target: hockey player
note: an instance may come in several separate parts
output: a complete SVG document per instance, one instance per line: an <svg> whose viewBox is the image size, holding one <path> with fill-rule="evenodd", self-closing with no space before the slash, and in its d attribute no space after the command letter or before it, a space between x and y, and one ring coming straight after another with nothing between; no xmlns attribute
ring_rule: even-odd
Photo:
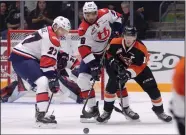
<svg viewBox="0 0 186 135"><path fill-rule="evenodd" d="M185 66L185 57L183 57L179 62L175 68L175 71L173 77L173 97L171 103L171 111L174 116L175 119L177 123L177 125L179 132L180 135L185 135L185 101L184 103L185 97L185 74L184 70Z"/></svg>
<svg viewBox="0 0 186 135"><path fill-rule="evenodd" d="M137 40L137 35L136 28L134 27L125 27L124 32L124 37L118 38L113 38L111 42L110 43L110 47L108 50L108 56L107 54L108 60L106 66L107 72L109 75L109 80L107 86L105 99L104 106L104 112L101 116L97 118L97 121L101 123L103 122L107 122L110 118L112 112L115 99L115 94L116 92L118 96L117 90L119 89L118 82L122 85L122 89L123 88L126 82L130 79L134 79L142 88L149 96L151 100L153 106L152 109L159 119L160 119L166 122L170 122L172 119L172 117L165 114L164 111L162 99L161 95L154 77L151 70L150 69L147 65L147 64L149 57L148 52L145 46L141 41ZM122 95L122 99L124 104L127 96L126 91L126 90L123 90ZM131 112L125 104L120 106L125 108L123 113L126 114Z"/></svg>
<svg viewBox="0 0 186 135"><path fill-rule="evenodd" d="M76 85L77 75L78 77L77 69L79 66L79 60L73 56L68 54L61 50L60 50L58 54L57 61L57 72L60 77L59 76L60 84L60 91L66 95L67 95L78 103L83 103L83 100L81 96L81 91L77 84ZM15 101L24 96L29 90L28 91L25 87L25 85L29 85L28 83L23 80L19 77L17 77L17 81L12 82L12 83L1 90L1 102L8 102L10 103ZM71 70L70 75L71 78L69 78L69 76L66 70L66 69L70 69ZM37 88L38 87L34 87L30 89L35 92L35 91Z"/></svg>
<svg viewBox="0 0 186 135"><path fill-rule="evenodd" d="M36 119L36 123L39 127L46 126L56 126L57 122L55 119L55 116L52 115L46 116L48 103L49 99L48 89L50 89L52 93L57 93L59 89L59 83L57 78L57 74L55 69L57 57L58 52L60 48L60 43L59 38L62 36L66 35L69 31L71 27L70 25L70 21L66 18L60 16L56 18L55 18L53 22L52 26L46 27L43 28L38 30L32 34L26 37L26 38L13 48L9 59L12 63L13 68L17 75L19 76L26 81L32 86L37 86L36 97L36 113L35 115Z"/></svg>
<svg viewBox="0 0 186 135"><path fill-rule="evenodd" d="M114 27L120 29L121 23L121 19L119 15L119 14L112 10L106 9L99 9L98 11L97 5L93 2L85 2L84 6L83 7L83 13L84 19L80 25L78 31L80 38L80 44L78 48L79 52L81 56L82 60L80 64L79 75L77 80L77 84L78 84L82 91L82 97L87 98L89 92L92 87L92 85L91 80L94 79L95 81L99 81L100 75L100 67L101 69L100 62L101 60L104 52L107 47L109 38L110 38L112 32L111 29L110 24L112 24L118 27ZM95 95L95 91L91 89L90 97L87 103L87 105L89 109L88 113L93 117L90 118L94 118L98 116L99 116L98 103L99 102L96 103ZM88 118L87 116L81 114L80 119L81 117L81 122L86 122Z"/></svg>

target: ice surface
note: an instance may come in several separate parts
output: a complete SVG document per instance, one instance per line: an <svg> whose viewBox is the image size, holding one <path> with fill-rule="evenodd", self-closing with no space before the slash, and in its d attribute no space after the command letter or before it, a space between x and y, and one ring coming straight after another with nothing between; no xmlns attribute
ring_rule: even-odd
<svg viewBox="0 0 186 135"><path fill-rule="evenodd" d="M80 123L79 117L81 113L82 108L83 104L75 104L74 101L67 99L62 104L58 102L59 98L54 101L50 108L51 113L55 109L54 113L58 122L58 125L56 129L38 129L34 128L34 121L35 109L34 104L35 98L26 96L20 99L14 103L1 103L1 133L4 134L84 134L83 131L84 128L89 128L90 134L178 134L176 127L175 121L168 123L163 122L158 119L151 109L152 106L149 98L146 93L136 92L129 93L130 99L131 108L139 114L141 122L135 122L127 121L124 116L114 111L111 118L107 124L86 123ZM171 98L171 93L162 93L163 100L166 113L170 114L169 111L169 102ZM103 111L103 101L100 101L100 107L99 107L101 114ZM118 105L118 101L114 104Z"/></svg>

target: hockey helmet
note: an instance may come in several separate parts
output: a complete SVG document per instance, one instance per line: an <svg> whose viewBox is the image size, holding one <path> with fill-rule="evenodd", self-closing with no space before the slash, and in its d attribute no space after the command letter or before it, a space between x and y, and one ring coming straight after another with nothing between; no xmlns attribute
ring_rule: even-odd
<svg viewBox="0 0 186 135"><path fill-rule="evenodd" d="M85 3L83 7L83 13L97 12L98 10L97 5L93 2L85 2Z"/></svg>
<svg viewBox="0 0 186 135"><path fill-rule="evenodd" d="M124 35L129 36L137 36L137 31L135 27L131 26L126 26L124 29Z"/></svg>
<svg viewBox="0 0 186 135"><path fill-rule="evenodd" d="M70 28L71 30L71 25L69 19L66 18L61 16L59 16L55 18L53 22L52 27L57 26L56 30L55 30L56 32L59 27L60 29L60 27L69 32Z"/></svg>

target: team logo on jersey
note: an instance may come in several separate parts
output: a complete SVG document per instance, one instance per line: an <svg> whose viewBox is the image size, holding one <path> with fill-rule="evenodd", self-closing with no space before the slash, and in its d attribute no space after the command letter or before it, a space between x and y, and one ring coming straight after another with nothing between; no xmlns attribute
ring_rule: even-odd
<svg viewBox="0 0 186 135"><path fill-rule="evenodd" d="M106 40L109 38L111 33L109 29L106 29L106 27L102 29L104 30L100 32L98 32L98 39L101 40L105 41Z"/></svg>
<svg viewBox="0 0 186 135"><path fill-rule="evenodd" d="M132 64L132 59L136 57L132 56L130 57L132 58L125 57L120 54L118 56L123 63L128 67Z"/></svg>

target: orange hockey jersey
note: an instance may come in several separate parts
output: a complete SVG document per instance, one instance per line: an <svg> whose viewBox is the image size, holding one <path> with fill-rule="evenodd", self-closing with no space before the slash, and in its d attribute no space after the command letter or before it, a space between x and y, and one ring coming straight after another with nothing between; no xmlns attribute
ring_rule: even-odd
<svg viewBox="0 0 186 135"><path fill-rule="evenodd" d="M110 43L110 48L108 50L108 57L112 56L116 59L123 63L123 64L127 70L131 72L132 78L136 77L138 74L142 72L147 65L148 59L149 59L149 55L147 49L144 44L140 41L138 40L129 48L127 48L124 42L123 38L113 38L111 42Z"/></svg>
<svg viewBox="0 0 186 135"><path fill-rule="evenodd" d="M180 118L184 118L185 116L185 110L184 106L185 102L185 74L184 70L185 66L185 58L182 58L178 63L176 67L175 66L175 71L173 77L173 93L172 104L171 108L173 112L174 115Z"/></svg>

